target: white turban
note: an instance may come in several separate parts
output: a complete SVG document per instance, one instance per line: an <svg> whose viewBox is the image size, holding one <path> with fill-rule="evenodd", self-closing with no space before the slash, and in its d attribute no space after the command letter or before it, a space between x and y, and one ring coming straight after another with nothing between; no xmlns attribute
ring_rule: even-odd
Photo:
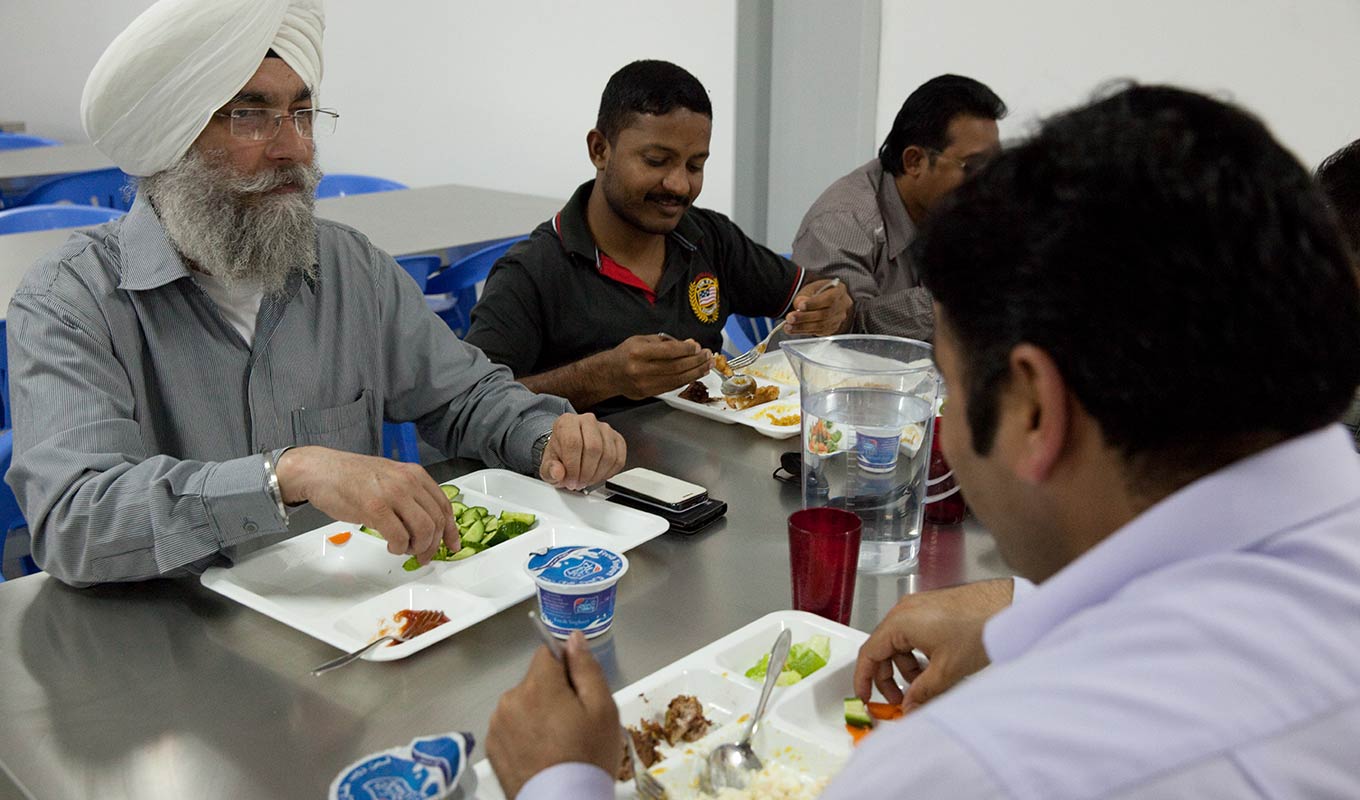
<svg viewBox="0 0 1360 800"><path fill-rule="evenodd" d="M315 95L322 77L321 45L325 19L321 0L159 0L133 21L109 46L92 70L84 89L81 106L83 127L97 149L130 175L148 176L176 164L210 121L212 114L231 100L256 72L270 48L294 70Z"/></svg>

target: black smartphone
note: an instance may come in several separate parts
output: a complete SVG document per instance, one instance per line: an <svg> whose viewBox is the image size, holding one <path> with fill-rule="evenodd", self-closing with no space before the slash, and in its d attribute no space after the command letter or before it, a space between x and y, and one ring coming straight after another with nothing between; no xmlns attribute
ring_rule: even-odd
<svg viewBox="0 0 1360 800"><path fill-rule="evenodd" d="M660 516L670 522L670 531L685 534L693 534L725 515L727 508L727 503L709 496L701 502L681 511L665 508L624 494L616 493L607 498L611 502Z"/></svg>

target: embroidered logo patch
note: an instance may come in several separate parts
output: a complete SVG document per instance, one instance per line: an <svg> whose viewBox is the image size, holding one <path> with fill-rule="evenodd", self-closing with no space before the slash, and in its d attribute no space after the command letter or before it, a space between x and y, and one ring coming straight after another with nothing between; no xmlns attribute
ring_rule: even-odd
<svg viewBox="0 0 1360 800"><path fill-rule="evenodd" d="M695 315L701 322L710 323L717 322L719 315L719 286L717 278L709 273L702 273L691 282L688 289L690 305Z"/></svg>

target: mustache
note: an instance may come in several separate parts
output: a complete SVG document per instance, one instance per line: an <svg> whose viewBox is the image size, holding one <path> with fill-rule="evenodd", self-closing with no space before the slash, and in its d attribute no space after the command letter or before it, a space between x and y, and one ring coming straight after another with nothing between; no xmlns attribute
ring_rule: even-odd
<svg viewBox="0 0 1360 800"><path fill-rule="evenodd" d="M310 195L314 192L322 174L319 168L312 165L296 164L263 171L253 175L231 175L226 181L232 191L241 194L263 194L280 187L293 185Z"/></svg>
<svg viewBox="0 0 1360 800"><path fill-rule="evenodd" d="M666 193L648 193L644 199L649 202L681 204L680 205L688 207L691 201L689 197L685 196Z"/></svg>

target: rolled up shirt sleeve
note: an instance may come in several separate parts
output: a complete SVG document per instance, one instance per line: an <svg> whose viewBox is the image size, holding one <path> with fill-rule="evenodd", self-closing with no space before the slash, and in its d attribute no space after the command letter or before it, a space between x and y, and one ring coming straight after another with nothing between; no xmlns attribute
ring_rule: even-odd
<svg viewBox="0 0 1360 800"><path fill-rule="evenodd" d="M287 529L265 484L264 456L254 455L221 462L190 461L151 453L134 415L155 412L136 408L128 375L114 355L107 331L86 311L49 293L20 291L9 306L7 328L15 435L12 465L6 477L28 521L35 560L54 577L73 585L142 579L198 571L225 547Z"/></svg>

